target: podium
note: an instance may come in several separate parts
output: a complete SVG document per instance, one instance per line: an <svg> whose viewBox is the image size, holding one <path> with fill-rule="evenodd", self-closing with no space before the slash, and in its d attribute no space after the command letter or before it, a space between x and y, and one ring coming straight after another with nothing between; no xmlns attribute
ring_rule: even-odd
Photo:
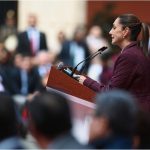
<svg viewBox="0 0 150 150"><path fill-rule="evenodd" d="M93 102L93 98L94 98L96 93L92 90L85 86L80 84L79 82L78 84L78 81L72 78L63 72L57 69L53 66L52 66L50 71L48 80L47 85L47 87L49 87L65 93L79 98L90 102Z"/></svg>
<svg viewBox="0 0 150 150"><path fill-rule="evenodd" d="M88 127L90 123L90 118L93 113L94 108L95 110L94 98L96 94L96 93L87 87L83 85L80 84L80 83L63 72L57 69L53 66L52 66L50 70L48 79L47 84L47 90L58 92L61 94L63 94L68 98L71 110L71 112L73 120L73 127L72 131L75 137L82 143L87 143L88 139Z"/></svg>

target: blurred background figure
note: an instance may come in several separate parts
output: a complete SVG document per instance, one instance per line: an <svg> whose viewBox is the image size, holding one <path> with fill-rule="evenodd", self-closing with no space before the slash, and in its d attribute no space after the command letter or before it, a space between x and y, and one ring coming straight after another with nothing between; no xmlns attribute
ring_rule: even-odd
<svg viewBox="0 0 150 150"><path fill-rule="evenodd" d="M20 68L21 66L22 61L23 57L22 54L18 53L17 52L14 56L13 60L13 64L15 68Z"/></svg>
<svg viewBox="0 0 150 150"><path fill-rule="evenodd" d="M28 29L27 27L26 31L22 32L18 35L18 44L17 51L21 53L27 53L31 55L31 56L35 56L40 50L46 50L47 52L48 48L47 45L47 41L45 33L41 32L38 28L37 30L37 18L35 14L30 14L28 17Z"/></svg>
<svg viewBox="0 0 150 150"><path fill-rule="evenodd" d="M33 65L32 60L33 62L33 58L30 56L26 54L19 54L19 53L14 56L14 64L11 71L10 72L9 81L6 77L5 80L5 85L8 92L12 96L18 107L19 111L19 113L23 113L22 112L26 103L27 99L30 99L38 92L45 90L45 88L42 84L42 80L38 72L37 67ZM9 75L5 76L8 77L8 76Z"/></svg>
<svg viewBox="0 0 150 150"><path fill-rule="evenodd" d="M58 47L58 52L59 54L62 49L62 47L65 42L66 40L67 42L67 38L64 32L63 31L59 31L57 35Z"/></svg>
<svg viewBox="0 0 150 150"><path fill-rule="evenodd" d="M92 26L89 30L89 32L86 38L86 41L91 54L98 50L100 48L104 46L107 46L109 49L109 45L107 41L103 36L103 32L101 28L99 27L101 26L96 25ZM91 62L90 67L89 67L87 75L93 79L97 81L99 81L99 77L102 71L102 67L101 60L100 56L98 56L91 60Z"/></svg>
<svg viewBox="0 0 150 150"><path fill-rule="evenodd" d="M150 149L150 116L149 118L150 114L149 112L147 112L140 110L138 114L138 118L137 125L135 132L133 143L133 149Z"/></svg>
<svg viewBox="0 0 150 150"><path fill-rule="evenodd" d="M41 79L37 70L32 64L32 57L28 55L25 55L25 54L21 56L21 64L15 67L12 74L12 78L13 82L12 84L13 90L12 94L14 95L16 94L20 94L26 96L30 95L28 94L33 94L34 92L39 91L42 87L41 83Z"/></svg>
<svg viewBox="0 0 150 150"><path fill-rule="evenodd" d="M41 51L37 54L36 61L38 67L38 71L40 76L43 77L48 73L49 73L49 71L51 67L51 66L53 63L55 58L50 57L51 54L49 52L45 51Z"/></svg>
<svg viewBox="0 0 150 150"><path fill-rule="evenodd" d="M135 131L136 126L138 109L134 97L130 94L124 91L118 90L114 90L106 92L97 94L96 99L96 109L93 118L92 123L91 121L90 134L89 143L96 149L131 149L133 145L132 140L133 142L133 138Z"/></svg>
<svg viewBox="0 0 150 150"><path fill-rule="evenodd" d="M3 66L7 66L8 68L8 64L9 66L11 62L12 64L11 59L11 54L5 47L4 43L2 42L0 42L0 65Z"/></svg>
<svg viewBox="0 0 150 150"><path fill-rule="evenodd" d="M5 95L4 93L0 92L0 121L1 119L0 128L0 149L27 149L26 145L25 144L19 134L19 129L20 123L18 115L17 108L13 100L10 96Z"/></svg>
<svg viewBox="0 0 150 150"><path fill-rule="evenodd" d="M49 72L51 68L52 65L55 65L56 57L57 55L55 53L46 51L40 51L34 59L34 65L36 66L38 73L40 76L42 83L43 87L46 87L47 82L49 74Z"/></svg>
<svg viewBox="0 0 150 150"><path fill-rule="evenodd" d="M58 57L59 60L63 62L65 62L63 63L72 67L74 67L80 62L86 58L88 55L89 57L89 51L87 45L85 41L85 36L86 32L85 28L81 26L80 28L80 26L76 28L74 33L73 38L72 40L66 40L63 42L61 51ZM84 64L83 62L79 67L78 65L78 70L82 70L81 69ZM88 67L88 64L90 63L87 63L85 70L86 71Z"/></svg>
<svg viewBox="0 0 150 150"><path fill-rule="evenodd" d="M3 79L1 73L1 69L0 72L0 92L6 92L5 89L4 85L3 84Z"/></svg>
<svg viewBox="0 0 150 150"><path fill-rule="evenodd" d="M29 114L29 129L31 133L35 138L39 144L40 148L59 149L84 149L87 147L78 143L78 142L73 136L71 132L72 126L71 114L70 110L69 105L66 98L63 96L57 93L51 92L46 92L37 95L30 101L27 104L27 106Z"/></svg>
<svg viewBox="0 0 150 150"><path fill-rule="evenodd" d="M0 30L0 40L3 44L4 43L6 50L8 50L10 52L14 52L16 49L18 43L17 38L18 31L17 30L16 21L15 19L16 15L15 17L15 12L12 10L8 10L6 14L5 23L6 24L1 25Z"/></svg>

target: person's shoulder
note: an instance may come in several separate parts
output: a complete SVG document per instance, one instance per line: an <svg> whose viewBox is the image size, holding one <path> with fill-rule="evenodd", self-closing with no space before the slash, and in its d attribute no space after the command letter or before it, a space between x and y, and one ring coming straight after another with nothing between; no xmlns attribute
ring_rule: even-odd
<svg viewBox="0 0 150 150"><path fill-rule="evenodd" d="M45 32L43 31L39 31L40 35L42 36L46 36Z"/></svg>
<svg viewBox="0 0 150 150"><path fill-rule="evenodd" d="M73 133L66 133L66 134L58 138L57 138L54 140L53 141L48 147L54 149L90 149L90 146L86 145L80 144L76 138L71 134Z"/></svg>
<svg viewBox="0 0 150 150"><path fill-rule="evenodd" d="M27 34L27 33L26 29L25 31L20 31L18 34L18 36L23 36Z"/></svg>
<svg viewBox="0 0 150 150"><path fill-rule="evenodd" d="M135 64L136 63L138 59L138 55L135 53L133 53L129 51L125 51L121 53L118 57L116 61L116 63L122 63L120 62L125 63L134 63Z"/></svg>

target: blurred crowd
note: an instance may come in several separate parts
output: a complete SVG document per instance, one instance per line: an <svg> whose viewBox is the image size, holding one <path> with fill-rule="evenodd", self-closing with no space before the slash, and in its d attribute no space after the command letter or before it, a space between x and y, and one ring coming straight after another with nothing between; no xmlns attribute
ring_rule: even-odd
<svg viewBox="0 0 150 150"><path fill-rule="evenodd" d="M102 30L100 26L96 25L91 26L88 30L83 26L80 26L75 29L72 39L67 38L65 32L61 31L56 35L59 43L59 52L55 52L48 48L47 35L37 28L38 20L36 14L30 14L28 17L28 28L24 31L18 31L13 16L13 12L8 12L6 18L5 24L0 27L0 98L1 102L0 109L0 148L19 149L37 148L68 149L84 149L117 148L115 149L124 148L126 149L131 148L150 148L150 120L147 112L141 112L136 104L135 98L129 93L117 90L99 94L98 93L95 99L97 108L94 111L90 125L89 140L86 145L82 145L73 135L71 131L72 127L72 118L67 98L57 93L51 92L47 92L45 89L51 66L61 62L68 66L74 67L83 60L103 46L107 46L108 48L103 54L98 56L79 66L78 70L92 78L106 85L111 77L113 66L116 55L112 55L111 47L108 41L104 38Z"/></svg>
<svg viewBox="0 0 150 150"><path fill-rule="evenodd" d="M86 62L79 65L77 69L83 73L96 80L103 83L107 83L111 77L114 59L112 57L111 49L108 41L104 38L102 29L97 25L91 26L88 30L83 26L77 26L73 34L72 39L67 38L66 34L62 30L58 33L57 37L59 45L59 50L53 50L49 49L47 41L47 35L43 32L37 27L38 21L36 14L30 14L27 19L28 26L25 31L18 31L16 27L14 18L13 17L13 12L8 12L6 18L5 24L0 27L0 68L1 86L1 90L6 92L13 96L19 95L24 96L28 96L38 91L44 90L47 80L49 72L51 65L57 65L58 62L62 61L65 65L69 66L74 67L80 62L95 52L100 48L106 45L108 48L104 54L96 57Z"/></svg>
<svg viewBox="0 0 150 150"><path fill-rule="evenodd" d="M19 95L25 97L31 95L29 94L34 94L34 92L44 90L47 81L48 75L51 65L55 62L56 56L48 51L48 49L46 39L46 35L38 30L36 27L37 23L37 19L35 15L31 14L28 18L28 27L25 31L21 32L17 31L14 18L13 19L13 14L8 14L14 12L8 12L7 15L5 25L0 26L0 67L1 87L1 91L4 91L13 96Z"/></svg>

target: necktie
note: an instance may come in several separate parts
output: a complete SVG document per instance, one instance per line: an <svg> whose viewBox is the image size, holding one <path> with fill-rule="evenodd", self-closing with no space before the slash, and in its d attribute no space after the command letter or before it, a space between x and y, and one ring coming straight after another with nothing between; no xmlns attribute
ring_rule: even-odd
<svg viewBox="0 0 150 150"><path fill-rule="evenodd" d="M28 79L27 72L25 70L21 70L21 94L26 95L28 94Z"/></svg>
<svg viewBox="0 0 150 150"><path fill-rule="evenodd" d="M34 56L35 54L34 42L34 38L32 36L30 39L30 46L32 55Z"/></svg>

